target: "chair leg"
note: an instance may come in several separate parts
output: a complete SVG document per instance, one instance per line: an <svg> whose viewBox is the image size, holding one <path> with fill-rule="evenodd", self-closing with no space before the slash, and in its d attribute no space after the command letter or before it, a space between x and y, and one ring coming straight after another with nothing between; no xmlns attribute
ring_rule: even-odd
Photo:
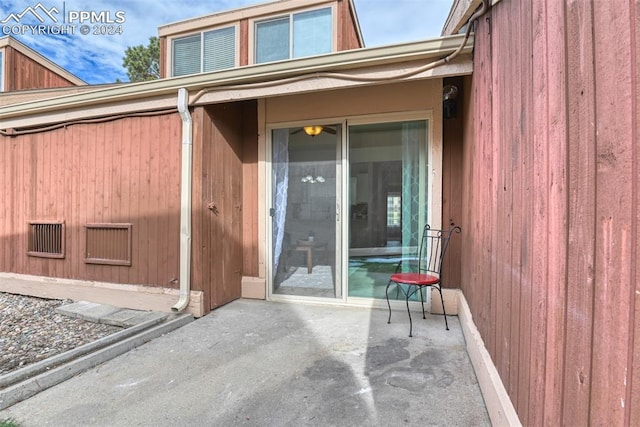
<svg viewBox="0 0 640 427"><path fill-rule="evenodd" d="M407 290L406 299L406 303L408 315L410 323L410 330L409 337L412 337L412 320L409 307L409 302L410 296L413 294L408 291Z"/></svg>
<svg viewBox="0 0 640 427"><path fill-rule="evenodd" d="M426 318L424 307L424 302L423 291L424 287L422 286L420 286L419 289L419 293L420 293L422 309L423 319L427 319Z"/></svg>
<svg viewBox="0 0 640 427"><path fill-rule="evenodd" d="M441 288L442 287L437 287L438 291L439 291L442 305L443 313L443 314L445 321L446 330L449 330L445 307L444 303L443 294Z"/></svg>
<svg viewBox="0 0 640 427"><path fill-rule="evenodd" d="M388 304L389 312L388 322L386 323L390 324L391 316L391 309L388 295L388 291L389 287L393 282L390 280L388 283L385 291L387 303ZM397 283L396 286L398 286Z"/></svg>

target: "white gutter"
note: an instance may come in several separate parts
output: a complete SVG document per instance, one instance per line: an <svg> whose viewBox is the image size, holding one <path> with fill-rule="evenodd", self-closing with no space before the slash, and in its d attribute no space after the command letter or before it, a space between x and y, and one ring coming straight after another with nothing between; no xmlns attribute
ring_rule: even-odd
<svg viewBox="0 0 640 427"><path fill-rule="evenodd" d="M192 134L193 124L188 105L189 96L188 91L184 88L180 88L178 92L178 99L177 106L182 122L182 141L181 164L181 198L180 221L180 264L179 279L180 287L179 300L172 308L172 312L180 312L187 308L189 303L190 291L191 241L191 205L192 183Z"/></svg>

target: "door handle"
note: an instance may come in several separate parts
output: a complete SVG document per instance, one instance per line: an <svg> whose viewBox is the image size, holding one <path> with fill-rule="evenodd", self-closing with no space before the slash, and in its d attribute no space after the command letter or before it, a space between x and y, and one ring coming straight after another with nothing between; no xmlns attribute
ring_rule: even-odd
<svg viewBox="0 0 640 427"><path fill-rule="evenodd" d="M340 220L340 204L336 204L336 221L339 222Z"/></svg>

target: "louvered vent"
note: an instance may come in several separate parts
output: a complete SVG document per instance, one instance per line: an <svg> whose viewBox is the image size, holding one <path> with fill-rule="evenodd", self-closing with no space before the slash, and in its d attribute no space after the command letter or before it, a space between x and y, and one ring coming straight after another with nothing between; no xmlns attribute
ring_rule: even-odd
<svg viewBox="0 0 640 427"><path fill-rule="evenodd" d="M112 223L106 224L86 224L86 245L85 262L91 264L99 264L114 265L131 266L132 241L131 224L118 224Z"/></svg>
<svg viewBox="0 0 640 427"><path fill-rule="evenodd" d="M64 258L65 254L64 249L64 233L65 227L63 221L29 221L27 254L31 256L49 258Z"/></svg>

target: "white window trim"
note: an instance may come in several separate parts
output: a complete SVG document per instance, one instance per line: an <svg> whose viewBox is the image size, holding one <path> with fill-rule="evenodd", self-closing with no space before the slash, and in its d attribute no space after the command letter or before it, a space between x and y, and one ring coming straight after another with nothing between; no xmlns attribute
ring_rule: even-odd
<svg viewBox="0 0 640 427"><path fill-rule="evenodd" d="M173 51L173 41L179 39L199 34L200 36L200 56L201 62L200 69L200 73L203 73L204 60L203 59L203 51L204 47L203 38L203 34L205 33L222 29L234 27L234 67L239 67L240 63L240 22L236 22L231 24L214 27L192 32L171 36L166 38L166 50L167 54L165 62L166 62L166 77L174 77L173 72L173 62L174 58Z"/></svg>
<svg viewBox="0 0 640 427"><path fill-rule="evenodd" d="M264 22L287 16L289 17L290 28L293 29L293 15L295 14L331 8L332 26L332 33L331 38L332 52L337 52L337 29L338 25L337 14L337 4L323 5L294 10L282 13L277 13L257 18L252 18L248 20L248 64L256 64L255 59L255 27L257 23ZM289 48L289 60L292 59L292 36L290 33Z"/></svg>

